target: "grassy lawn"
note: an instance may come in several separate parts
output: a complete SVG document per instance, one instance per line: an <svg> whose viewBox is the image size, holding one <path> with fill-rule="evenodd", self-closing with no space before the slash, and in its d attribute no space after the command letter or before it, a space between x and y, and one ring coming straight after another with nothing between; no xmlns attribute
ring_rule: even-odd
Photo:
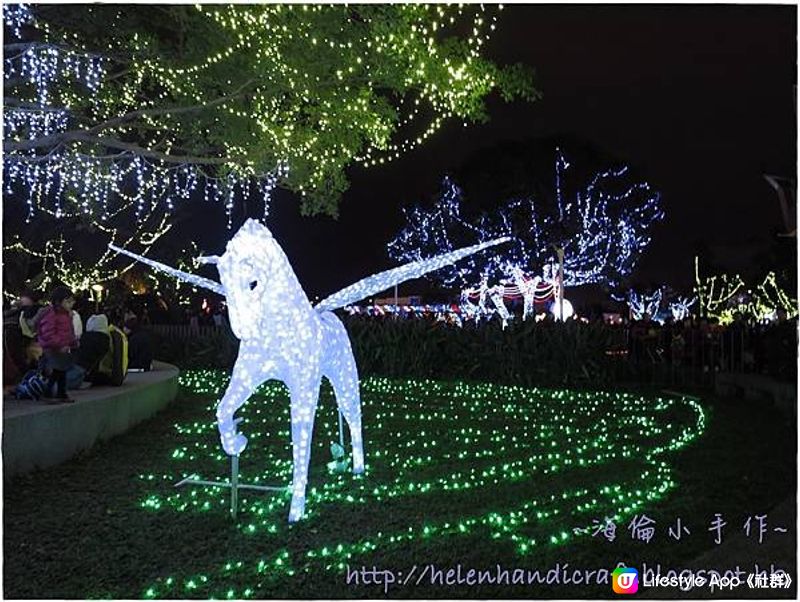
<svg viewBox="0 0 800 602"><path fill-rule="evenodd" d="M771 560L795 576L795 522L769 512L789 499L793 510L796 468L794 422L764 404L707 398L697 401L656 393L572 392L493 386L367 379L361 383L367 472L363 477L329 472L329 444L337 439L336 415L330 388L323 386L315 427L306 520L287 525L288 496L241 491L239 518L234 522L228 514L228 491L221 488L172 486L184 476L227 479L229 463L218 442L212 407L226 382L221 374L196 372L183 375L181 397L156 418L66 464L4 484L4 596L16 598L170 598L383 597L385 585L347 584L347 572L362 566L393 570L396 583L388 588L389 597L613 597L610 584L431 585L429 563L446 570L460 564L464 577L470 568L540 570L543 578L556 563L583 570L613 569L618 562L686 568L712 559L720 570ZM241 459L241 481L287 485L291 479L288 398L282 385L263 387L239 413L249 444ZM767 514L769 529L760 545L755 532L746 540L741 527L748 515ZM628 524L644 514L656 522L650 542L634 538ZM613 542L593 531L593 520L614 517L617 531ZM726 521L720 546L708 529L716 512ZM689 531L676 541L667 534L679 517ZM729 597L750 594L746 589L717 593ZM795 597L794 587L769 597ZM786 526L788 533L774 532L774 526Z"/></svg>

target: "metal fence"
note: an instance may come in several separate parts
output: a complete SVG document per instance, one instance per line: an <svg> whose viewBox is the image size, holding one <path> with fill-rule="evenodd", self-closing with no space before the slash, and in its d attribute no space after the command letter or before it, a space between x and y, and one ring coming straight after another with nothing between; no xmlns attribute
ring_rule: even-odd
<svg viewBox="0 0 800 602"><path fill-rule="evenodd" d="M782 325L763 327L734 324L726 327L698 325L688 327L632 326L621 328L617 338L618 344L608 352L616 355L617 380L632 380L659 385L703 387L713 387L716 374L724 373L750 373L767 374L781 379L794 381L796 377L797 345L796 321Z"/></svg>
<svg viewBox="0 0 800 602"><path fill-rule="evenodd" d="M797 336L796 321L780 327L773 326L769 328L738 325L723 327L695 323L687 327L680 325L668 326L633 324L611 327L610 343L605 351L607 364L613 372L611 381L618 383L635 383L648 385L702 388L713 388L717 373L750 373L769 374L784 380L795 380L797 363ZM208 325L198 326L184 325L155 325L150 328L165 345L190 348L199 341L204 341L207 356L237 343L228 325L218 326Z"/></svg>
<svg viewBox="0 0 800 602"><path fill-rule="evenodd" d="M150 330L160 336L172 340L183 341L195 338L214 338L219 336L223 336L230 331L227 326L205 325L195 326L188 324L172 324L168 325L160 324L150 326Z"/></svg>

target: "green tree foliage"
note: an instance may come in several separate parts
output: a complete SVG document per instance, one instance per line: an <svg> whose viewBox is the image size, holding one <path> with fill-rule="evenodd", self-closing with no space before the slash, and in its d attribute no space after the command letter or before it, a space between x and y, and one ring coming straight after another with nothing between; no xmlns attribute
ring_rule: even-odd
<svg viewBox="0 0 800 602"><path fill-rule="evenodd" d="M194 165L217 177L249 178L285 165L278 184L301 194L303 212L336 214L339 198L348 185L345 169L352 164L371 166L387 162L422 143L448 120L486 121L485 98L496 91L505 99L533 99L537 96L529 70L519 65L500 67L484 56L487 39L496 26L497 10L470 6L404 4L384 5L33 5L35 24L22 26L22 41L4 46L6 62L25 52L58 52L79 64L81 57L98 60L104 74L98 85L87 87L64 66L44 100L31 77L6 79L5 105L33 111L66 110L67 127L33 136L23 129L3 140L6 153L37 160L49 153L79 153L83 156L101 157L124 153L145 158L159 165Z"/></svg>

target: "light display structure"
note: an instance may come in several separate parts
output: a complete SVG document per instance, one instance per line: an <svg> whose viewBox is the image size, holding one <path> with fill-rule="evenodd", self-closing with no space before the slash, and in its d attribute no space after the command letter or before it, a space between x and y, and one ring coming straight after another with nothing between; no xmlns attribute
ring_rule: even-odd
<svg viewBox="0 0 800 602"><path fill-rule="evenodd" d="M724 274L700 277L699 258L695 256L695 284L694 291L698 301L698 308L701 316L715 318L723 325L732 323L736 318L737 314L746 319L762 323L775 321L781 311L790 319L798 315L798 301L779 286L775 272L771 271L765 276L763 281L753 289L748 289L740 274Z"/></svg>
<svg viewBox="0 0 800 602"><path fill-rule="evenodd" d="M627 297L627 302L630 309L630 317L635 320L644 320L645 318L655 321L662 321L659 314L663 298L663 292L660 287L651 293L638 293L633 290L629 290Z"/></svg>
<svg viewBox="0 0 800 602"><path fill-rule="evenodd" d="M347 422L351 439L354 474L364 472L364 458L358 373L347 333L341 322L331 311L391 287L396 283L414 278L509 239L497 239L389 270L364 279L330 296L315 306L311 305L281 247L263 224L249 218L227 244L224 255L200 258L202 262L216 265L220 275L220 283L176 269L112 246L112 250L125 254L175 277L225 296L228 305L231 328L241 342L230 383L217 407L217 424L223 449L232 458L231 507L235 516L238 488L282 489L238 484L238 458L247 445L247 437L238 430L234 414L264 381L274 379L284 382L290 390L293 458L292 498L289 515L290 523L299 520L304 515L313 426L322 376L332 383L340 414ZM180 484L226 484L185 479Z"/></svg>
<svg viewBox="0 0 800 602"><path fill-rule="evenodd" d="M316 526L324 536L297 550L291 526L283 524L281 500L250 496L237 529L255 552L233 551L201 572L183 565L168 568L141 590L144 598L260 599L285 587L303 573L331 578L374 556L398 555L467 545L506 546L523 562L593 538L594 522L607 517L619 525L683 488L673 463L678 453L702 439L708 418L700 400L679 396L656 396L614 391L530 389L486 383L445 382L408 379L362 378L360 386L364 416L370 416L364 439L371 457L370 479L330 478L309 491L308 527ZM144 493L139 506L145 512L170 516L190 514L196 521L205 519L226 501L216 488L206 488L194 495L166 492L159 484L177 472L188 474L217 463L218 450L207 442L210 426L191 415L175 425L179 438L163 454L167 465L139 476ZM186 371L179 375L182 387L213 400L227 385L229 376L218 371ZM378 517L355 528L331 531L328 521L344 505L353 516L377 508L394 508L402 504L390 527ZM248 429L269 434L288 423L288 407L272 411L248 412ZM267 437L251 437L252 445L267 466L281 461L286 446ZM280 404L287 398L283 388L272 382L259 390L256 399L265 404ZM321 406L317 423L333 425L334 413ZM266 479L269 475L262 467L255 472ZM320 400L330 399L323 390Z"/></svg>
<svg viewBox="0 0 800 602"><path fill-rule="evenodd" d="M691 316L691 307L695 305L697 298L680 296L678 298L670 302L668 308L673 320L676 322L683 320Z"/></svg>
<svg viewBox="0 0 800 602"><path fill-rule="evenodd" d="M487 274L482 275L479 285L462 289L460 297L460 312L477 323L482 319L490 319L496 315L500 317L504 328L514 315L505 305L506 300L514 301L521 298L523 302L522 320L537 318L534 306L552 300L550 312L556 320L562 320L562 301L563 303L563 321L574 315L574 310L570 302L562 296L559 275L553 276L553 272L558 269L549 264L545 264L542 277L537 275L529 276L517 265L509 264L506 268L510 276L493 285L489 285Z"/></svg>
<svg viewBox="0 0 800 602"><path fill-rule="evenodd" d="M484 277L492 281L514 280L517 268L523 273L531 273L533 269L551 270L551 275L544 274L544 280L551 283L559 279L551 265L554 246L557 255L563 253L563 288L602 283L613 287L632 272L641 254L650 243L650 232L655 223L663 218L659 195L648 183L632 180L627 167L612 168L598 173L570 198L561 184L570 165L560 150L555 151L555 201L550 208L539 198L514 198L505 202L494 213L471 217L462 212L462 190L449 178L444 179L442 195L431 208L414 207L405 212L407 224L387 246L389 256L398 261L416 260L451 250L459 245L491 239L500 236L513 236L513 242L501 252L485 254L437 273L436 278L445 286L473 290Z"/></svg>
<svg viewBox="0 0 800 602"><path fill-rule="evenodd" d="M483 120L483 99L494 89L509 97L537 98L530 76L522 66L499 67L484 57L483 47L492 36L501 7L422 5L362 6L293 4L175 5L161 9L160 36L153 37L148 9L131 5L71 6L60 12L32 3L4 3L2 12L6 35L4 63L4 193L19 199L19 224L4 243L4 251L42 266L40 271L81 290L116 278L130 268L110 253L82 258L87 250L105 250L107 242L148 256L148 249L173 226L172 211L200 198L223 206L230 229L236 203L263 203L265 217L276 185L299 192L305 210L334 214L342 192L347 188L346 167L355 162L367 167L384 164L423 143L455 117L465 123ZM202 32L200 44L183 45L184 32ZM86 227L98 237L98 244L84 245Z"/></svg>

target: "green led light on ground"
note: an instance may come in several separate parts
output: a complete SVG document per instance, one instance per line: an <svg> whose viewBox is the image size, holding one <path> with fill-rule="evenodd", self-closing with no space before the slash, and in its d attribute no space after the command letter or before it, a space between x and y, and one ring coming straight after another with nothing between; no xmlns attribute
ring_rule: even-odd
<svg viewBox="0 0 800 602"><path fill-rule="evenodd" d="M646 509L677 486L667 457L697 438L705 430L705 413L694 399L649 397L617 392L529 389L523 387L372 378L361 381L367 473L362 477L328 473L324 466L311 464L306 519L290 527L284 522L289 496L242 495L239 519L229 527L275 551L252 558L229 558L220 563L217 573L189 590L186 579L168 575L144 589L146 597L200 595L227 598L232 585L225 577L234 573L245 579L247 590L234 589L235 596L252 597L267 584L313 568L341 572L346 565L385 547L421 551L431 542L466 536L511 542L519 555L533 554L543 546L559 546L592 533L592 519L620 521ZM204 513L227 513L229 491L221 488L174 489L171 485L190 474L205 479L225 478L230 460L220 449L212 407L229 378L219 371L193 371L180 375L183 389L208 398L207 420L174 426L178 439L161 475L140 475L153 488L139 505L145 512L196 512L200 530ZM241 427L251 442L242 460L242 481L288 485L292 469L287 390L280 383L269 383L261 387L239 414L244 418ZM392 504L429 508L428 500L460 500L459 504L443 504L442 515L414 519L412 524L365 533L355 525L347 537L325 538L327 518L336 512L374 512ZM312 458L329 461L327 446L336 438L337 428L331 392L322 388ZM316 530L325 543L290 553L285 547L295 533Z"/></svg>

